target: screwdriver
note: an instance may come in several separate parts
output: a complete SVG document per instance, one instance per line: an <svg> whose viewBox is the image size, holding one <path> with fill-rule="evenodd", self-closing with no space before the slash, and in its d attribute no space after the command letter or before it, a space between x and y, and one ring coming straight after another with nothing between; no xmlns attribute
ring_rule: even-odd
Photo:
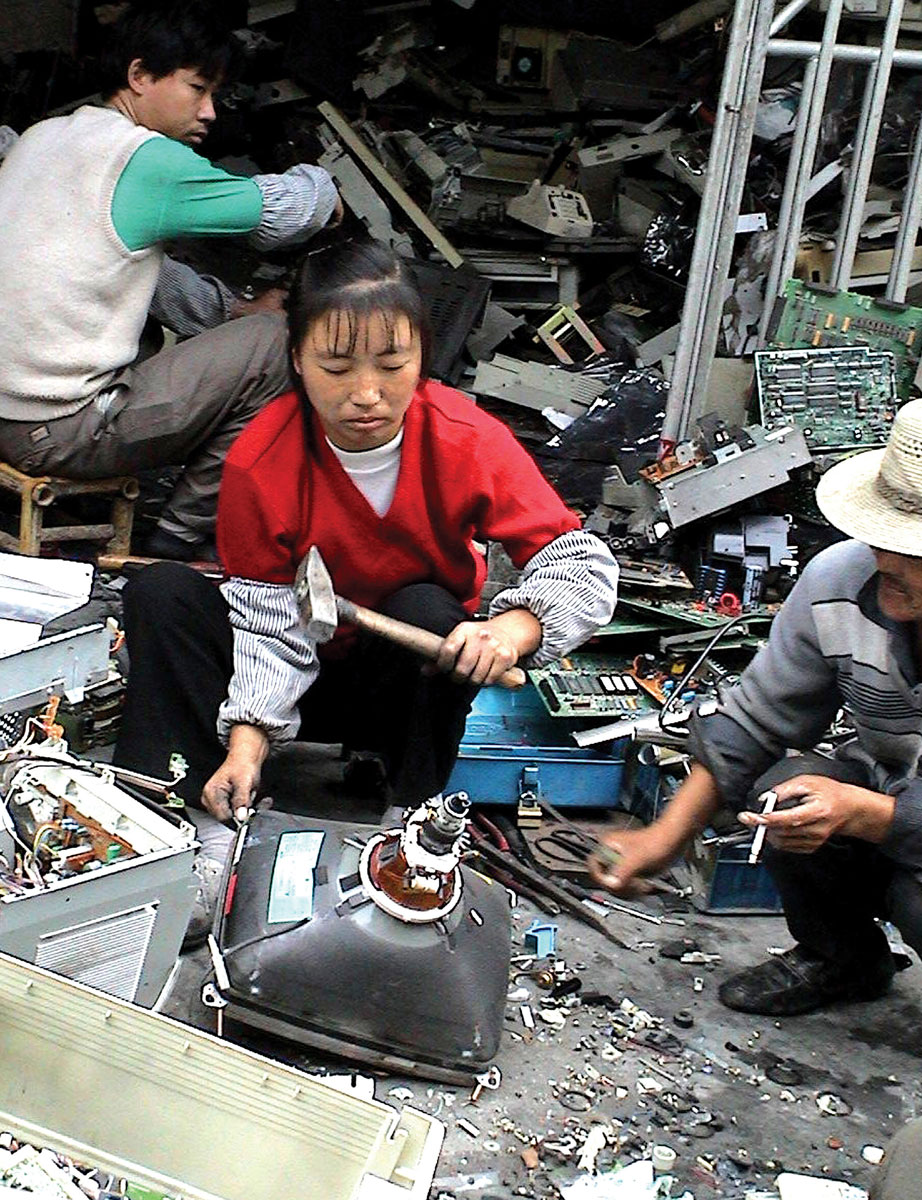
<svg viewBox="0 0 922 1200"><path fill-rule="evenodd" d="M766 825L760 825L756 830L749 853L748 862L751 866L757 864L759 859L765 838L767 829ZM778 800L778 794L773 790L767 790L758 796L756 803L762 805L762 815L767 815L775 810Z"/></svg>

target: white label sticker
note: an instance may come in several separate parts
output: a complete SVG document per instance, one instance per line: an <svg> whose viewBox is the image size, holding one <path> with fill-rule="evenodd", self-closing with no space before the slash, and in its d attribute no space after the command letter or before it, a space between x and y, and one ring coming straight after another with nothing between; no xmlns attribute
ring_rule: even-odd
<svg viewBox="0 0 922 1200"><path fill-rule="evenodd" d="M267 920L269 924L305 920L313 915L314 873L324 839L324 833L319 831L292 832L282 834L279 840L271 881Z"/></svg>

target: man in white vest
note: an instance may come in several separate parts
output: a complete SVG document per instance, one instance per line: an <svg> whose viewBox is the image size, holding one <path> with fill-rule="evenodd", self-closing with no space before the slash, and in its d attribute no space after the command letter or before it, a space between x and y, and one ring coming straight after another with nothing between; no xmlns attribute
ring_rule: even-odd
<svg viewBox="0 0 922 1200"><path fill-rule="evenodd" d="M215 118L214 92L226 75L234 53L232 37L199 0L132 5L116 25L106 65L105 103L39 122L25 132L0 165L0 457L28 473L97 478L178 463L186 464L146 550L159 557L199 558L213 530L221 469L229 445L263 404L290 387L284 323L279 313L250 311L218 280L202 277L164 256L163 242L187 236L247 234L258 249L299 243L341 216L341 203L330 175L319 167L300 164L282 175L232 176L195 152ZM150 310L183 333L205 331L138 363L139 340Z"/></svg>

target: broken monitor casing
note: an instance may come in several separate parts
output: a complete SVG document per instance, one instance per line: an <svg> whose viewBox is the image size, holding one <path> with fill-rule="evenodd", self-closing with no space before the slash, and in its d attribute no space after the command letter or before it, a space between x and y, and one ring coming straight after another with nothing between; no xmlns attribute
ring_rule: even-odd
<svg viewBox="0 0 922 1200"><path fill-rule="evenodd" d="M3 1031L3 1068L0 1072L0 1128L17 1138L127 1181L126 1193L137 1200L251 1200L264 1197L334 1200L427 1200L445 1128L429 1114L378 1101L345 1084L338 1086L219 1039L213 1035L0 953L0 1027ZM42 1197L79 1198L84 1194L73 1184L71 1190L40 1191ZM1 1194L38 1200L34 1191L0 1189Z"/></svg>
<svg viewBox="0 0 922 1200"><path fill-rule="evenodd" d="M102 765L74 759L63 741L50 740L5 752L0 771L0 855L6 864L15 863L18 851L28 850L10 813L31 813L40 831L53 829L61 817L87 832L93 848L77 846L73 851L91 860L90 866L67 875L48 876L40 886L13 887L14 874L7 865L4 886L0 888L0 951L143 1006L152 1006L157 1000L176 961L194 903L198 880L192 869L198 846L195 827L152 803L144 803L121 788ZM103 846L118 852L100 860Z"/></svg>
<svg viewBox="0 0 922 1200"><path fill-rule="evenodd" d="M270 811L256 813L239 833L225 873L224 894L214 924L215 987L203 997L233 1021L328 1052L383 1068L448 1081L460 1081L484 1070L498 1050L505 1011L511 931L509 899L506 890L458 863L460 831L453 846L426 844L426 804L398 827L359 826Z"/></svg>

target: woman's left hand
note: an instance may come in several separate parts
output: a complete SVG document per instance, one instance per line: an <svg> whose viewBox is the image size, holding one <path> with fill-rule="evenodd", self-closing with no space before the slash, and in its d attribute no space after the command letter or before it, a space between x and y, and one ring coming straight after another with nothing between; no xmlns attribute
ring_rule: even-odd
<svg viewBox="0 0 922 1200"><path fill-rule="evenodd" d="M451 674L456 681L484 685L493 684L525 654L531 653L540 644L542 633L541 623L530 613L523 609L513 609L486 621L465 621L456 626L444 640L436 664L436 669Z"/></svg>

